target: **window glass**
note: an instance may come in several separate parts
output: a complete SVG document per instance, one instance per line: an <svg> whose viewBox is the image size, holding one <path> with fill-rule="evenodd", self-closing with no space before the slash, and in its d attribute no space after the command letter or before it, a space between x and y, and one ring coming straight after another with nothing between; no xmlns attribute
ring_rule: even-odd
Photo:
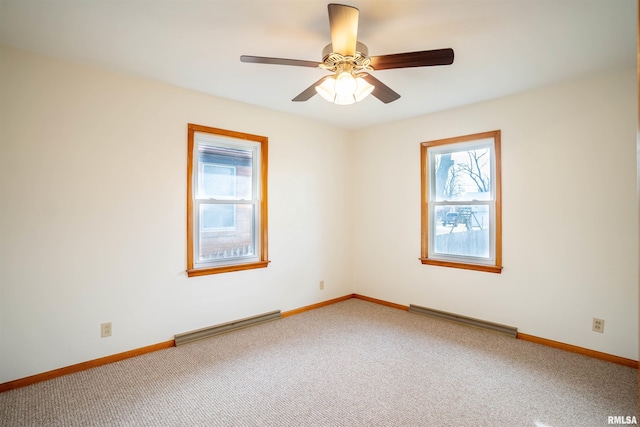
<svg viewBox="0 0 640 427"><path fill-rule="evenodd" d="M201 155L199 159L201 170L199 177L198 197L225 198L231 198L235 196L236 192L236 169L232 166L220 165L218 164L204 163Z"/></svg>
<svg viewBox="0 0 640 427"><path fill-rule="evenodd" d="M242 204L244 205L200 205L201 211L201 230L199 234L198 251L198 263L207 263L215 260L224 261L238 261L244 258L251 259L255 257L254 248L256 235L253 225L253 217L254 209L252 205Z"/></svg>
<svg viewBox="0 0 640 427"><path fill-rule="evenodd" d="M200 232L209 232L219 230L234 230L236 223L236 209L235 205L211 204L200 204Z"/></svg>
<svg viewBox="0 0 640 427"><path fill-rule="evenodd" d="M465 143L458 147L444 147L433 150L431 162L434 173L434 186L433 193L434 200L440 201L445 200L488 200L492 199L491 165L492 141L488 140L479 144L475 144L465 147Z"/></svg>
<svg viewBox="0 0 640 427"><path fill-rule="evenodd" d="M455 256L480 258L476 261L491 258L491 219L489 205L437 205L431 226L434 231L433 246L433 253L442 256L450 255Z"/></svg>

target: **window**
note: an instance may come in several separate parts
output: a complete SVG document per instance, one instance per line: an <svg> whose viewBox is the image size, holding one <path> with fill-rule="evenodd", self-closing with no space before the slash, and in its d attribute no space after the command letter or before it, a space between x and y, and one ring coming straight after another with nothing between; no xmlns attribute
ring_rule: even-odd
<svg viewBox="0 0 640 427"><path fill-rule="evenodd" d="M188 129L187 232L187 272L189 276L194 276L265 267L268 265L267 248L267 137L189 124Z"/></svg>
<svg viewBox="0 0 640 427"><path fill-rule="evenodd" d="M421 247L421 263L428 264L500 273L502 269L501 224L500 130L483 133L421 143L422 242Z"/></svg>

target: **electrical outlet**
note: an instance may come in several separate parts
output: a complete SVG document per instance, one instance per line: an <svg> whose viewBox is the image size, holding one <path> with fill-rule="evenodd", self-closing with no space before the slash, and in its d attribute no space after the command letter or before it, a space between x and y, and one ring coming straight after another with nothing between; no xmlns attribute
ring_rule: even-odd
<svg viewBox="0 0 640 427"><path fill-rule="evenodd" d="M101 338L110 337L112 333L112 326L111 322L106 322L108 323L102 323L101 326Z"/></svg>
<svg viewBox="0 0 640 427"><path fill-rule="evenodd" d="M596 332L603 333L604 331L604 323L605 321L603 319L593 318L593 323L592 330Z"/></svg>
<svg viewBox="0 0 640 427"><path fill-rule="evenodd" d="M324 280L320 281L319 288L320 290L324 290L324 281L322 281Z"/></svg>

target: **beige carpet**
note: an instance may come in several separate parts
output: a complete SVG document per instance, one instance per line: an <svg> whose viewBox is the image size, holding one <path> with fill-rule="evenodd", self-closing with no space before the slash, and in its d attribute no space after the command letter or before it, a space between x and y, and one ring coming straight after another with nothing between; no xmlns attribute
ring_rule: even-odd
<svg viewBox="0 0 640 427"><path fill-rule="evenodd" d="M608 426L608 416L638 416L638 372L634 369L460 325L359 300L352 300L175 348L168 349L0 394L0 426L442 426L573 427Z"/></svg>

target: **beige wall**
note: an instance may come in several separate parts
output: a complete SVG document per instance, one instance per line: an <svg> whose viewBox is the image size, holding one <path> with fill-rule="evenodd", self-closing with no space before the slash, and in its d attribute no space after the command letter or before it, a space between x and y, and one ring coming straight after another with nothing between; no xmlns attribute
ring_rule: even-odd
<svg viewBox="0 0 640 427"><path fill-rule="evenodd" d="M354 147L355 166L353 170L355 216L353 236L354 292L406 305L415 304L518 327L520 332L638 360L638 214L636 180L636 130L637 107L635 70L627 70L369 129L358 134ZM419 142L488 131L502 130L503 214L503 274L496 274L421 265L418 259L420 255L420 179ZM591 331L592 317L605 318L605 333L601 334Z"/></svg>
<svg viewBox="0 0 640 427"><path fill-rule="evenodd" d="M346 133L302 119L124 75L115 74L6 48L0 51L0 181L1 185L0 348L0 383L14 379L173 339L174 334L279 309L285 311L351 293L350 245L345 237L350 231L348 172L352 157ZM186 143L188 122L269 136L269 253L272 263L265 269L195 278L186 278ZM113 337L100 339L100 322L113 322ZM319 280L325 280L325 291L319 291Z"/></svg>
<svg viewBox="0 0 640 427"><path fill-rule="evenodd" d="M638 360L638 244L635 149L635 70L609 75L352 133L291 116L129 76L112 73L7 48L0 48L0 383L172 339L174 334L274 310L289 310L355 292L404 304L417 304L517 326L523 332ZM186 127L188 122L269 136L269 251L272 264L266 269L187 279L185 272ZM500 275L423 266L419 262L419 142L427 140L495 129L503 130L504 273ZM606 319L604 335L590 331L592 316ZM113 322L113 337L101 339L99 324ZM325 291L319 291L318 281L325 280Z"/></svg>

